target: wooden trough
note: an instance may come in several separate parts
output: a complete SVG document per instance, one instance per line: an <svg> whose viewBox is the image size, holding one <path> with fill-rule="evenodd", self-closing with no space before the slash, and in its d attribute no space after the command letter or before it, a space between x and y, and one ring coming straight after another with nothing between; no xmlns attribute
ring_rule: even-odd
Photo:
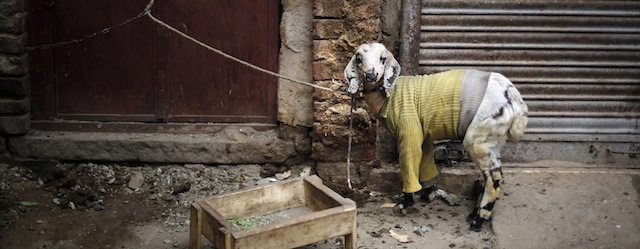
<svg viewBox="0 0 640 249"><path fill-rule="evenodd" d="M202 234L218 249L245 248L291 248L298 247L339 236L345 236L345 248L356 249L356 219L357 215L355 202L341 196L322 184L322 180L315 175L292 179L215 196L210 198L197 200L192 203L190 214L190 249L202 248ZM303 214L243 230L236 229L228 220L237 219L246 219L301 208L310 210Z"/></svg>

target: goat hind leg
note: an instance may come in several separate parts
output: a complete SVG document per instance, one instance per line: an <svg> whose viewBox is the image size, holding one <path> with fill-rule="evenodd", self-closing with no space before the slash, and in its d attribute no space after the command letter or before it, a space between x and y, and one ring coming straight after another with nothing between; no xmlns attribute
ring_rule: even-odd
<svg viewBox="0 0 640 249"><path fill-rule="evenodd" d="M500 162L495 152L490 152L488 157L489 165L488 169L483 170L484 184L483 191L478 198L476 206L472 213L469 215L468 220L471 224L471 230L476 231L480 231L482 227L483 222L489 220L491 217L493 208L500 193L500 185L503 178Z"/></svg>
<svg viewBox="0 0 640 249"><path fill-rule="evenodd" d="M490 219L495 202L500 193L500 185L503 178L501 167L501 163L499 158L500 152L503 142L499 141L486 141L493 139L488 139L485 137L484 139L474 140L479 143L472 144L468 150L472 156L476 164L480 169L482 171L484 180L483 191L479 196L477 200L476 206L471 214L468 216L467 221L471 223L471 230L476 231L480 231L482 227L483 222Z"/></svg>

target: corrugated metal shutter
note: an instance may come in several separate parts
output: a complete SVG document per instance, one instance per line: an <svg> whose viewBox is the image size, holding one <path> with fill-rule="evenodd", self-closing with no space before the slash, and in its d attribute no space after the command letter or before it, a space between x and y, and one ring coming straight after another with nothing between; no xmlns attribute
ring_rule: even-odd
<svg viewBox="0 0 640 249"><path fill-rule="evenodd" d="M454 68L474 68L499 72L511 79L518 87L530 108L530 120L526 139L538 141L593 141L638 142L640 134L640 1L473 1L425 0L422 5L419 71L423 73L431 73Z"/></svg>

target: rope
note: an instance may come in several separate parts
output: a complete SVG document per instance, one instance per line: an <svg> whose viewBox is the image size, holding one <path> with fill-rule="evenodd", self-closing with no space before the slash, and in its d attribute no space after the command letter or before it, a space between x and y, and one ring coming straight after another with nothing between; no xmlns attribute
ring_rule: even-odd
<svg viewBox="0 0 640 249"><path fill-rule="evenodd" d="M348 143L347 164L347 182L349 189L352 189L350 169L351 165L351 160L352 138L353 130L352 132L353 120L353 111L356 106L355 107L356 101L356 96L352 94L349 121L349 132Z"/></svg>
<svg viewBox="0 0 640 249"><path fill-rule="evenodd" d="M348 94L343 91L334 90L330 88L319 86L314 84L293 79L289 77L276 73L270 71L254 65L242 60L210 46L184 33L160 20L151 14L151 8L154 4L154 0L151 0L146 7L144 12L150 19L164 27L195 43L229 59L237 62L248 67L273 76L300 84L323 90L345 94ZM351 176L350 167L351 169L351 153L352 143L353 109L355 108L356 96L351 93L351 104L349 120L349 139L347 159L347 184L350 189L352 189Z"/></svg>
<svg viewBox="0 0 640 249"><path fill-rule="evenodd" d="M154 5L155 0L150 0L143 11L136 16L114 26L105 28L100 31L85 35L85 36L67 41L64 41L51 44L47 44L30 47L26 47L27 52L38 49L45 49L65 46L74 43L79 43L99 35L104 35L108 33L113 29L119 28L145 16L147 16L156 23L192 42L231 60L253 69L275 77L311 87L327 91L343 94L348 94L348 92L336 90L326 87L319 86L312 83L297 80L268 70L257 66L228 54L220 50L210 46L194 38L158 19L151 13L151 9ZM351 109L349 119L349 140L347 160L347 179L348 187L352 190L351 179L351 174L350 170L351 164L352 133L353 119L353 110L355 107L356 96L351 93Z"/></svg>
<svg viewBox="0 0 640 249"><path fill-rule="evenodd" d="M154 0L150 0L150 1L146 7L144 12L150 19L173 32L178 34L184 38L189 40L218 54L223 56L228 59L232 60L248 67L267 74L283 79L296 83L304 85L323 90L345 94L347 92L335 90L330 88L319 86L312 83L297 80L265 69L252 64L228 54L218 49L212 47L186 34L162 21L156 18L151 12L151 8L154 4Z"/></svg>

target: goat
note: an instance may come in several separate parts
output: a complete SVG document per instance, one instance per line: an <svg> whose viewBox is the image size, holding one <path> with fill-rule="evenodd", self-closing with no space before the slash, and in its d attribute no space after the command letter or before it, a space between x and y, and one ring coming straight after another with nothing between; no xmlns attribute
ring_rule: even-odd
<svg viewBox="0 0 640 249"><path fill-rule="evenodd" d="M484 191L479 196L474 209L467 219L473 231L480 231L484 221L489 220L496 200L500 193L500 184L503 179L499 152L507 141L518 141L523 137L527 121L528 108L514 84L501 74L468 69L447 71L430 75L412 76L399 76L401 67L392 54L380 42L360 45L343 72L348 85L347 91L351 94L356 94L360 87L361 82L359 75L364 76L362 85L365 100L372 112L398 140L400 172L402 180L403 199L397 205L401 210L414 204L414 194L419 194L422 201L431 202L435 197L437 169L434 157L433 140L456 140L463 139L464 148L482 173L484 180Z"/></svg>

